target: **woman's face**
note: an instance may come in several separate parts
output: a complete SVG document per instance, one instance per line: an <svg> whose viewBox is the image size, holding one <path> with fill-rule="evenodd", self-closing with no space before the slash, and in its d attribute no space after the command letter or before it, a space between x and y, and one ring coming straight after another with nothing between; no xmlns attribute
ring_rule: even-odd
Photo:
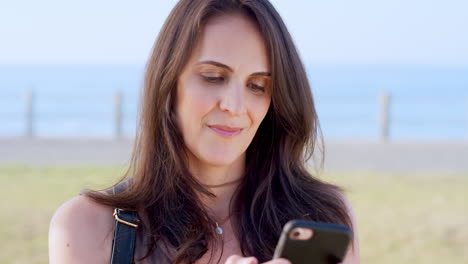
<svg viewBox="0 0 468 264"><path fill-rule="evenodd" d="M244 157L246 151L269 108L271 99L269 62L265 45L262 37L254 23L242 15L222 15L208 20L204 27L198 44L190 59L178 79L176 107L178 124L189 152L190 162L199 162L212 166L227 166Z"/></svg>

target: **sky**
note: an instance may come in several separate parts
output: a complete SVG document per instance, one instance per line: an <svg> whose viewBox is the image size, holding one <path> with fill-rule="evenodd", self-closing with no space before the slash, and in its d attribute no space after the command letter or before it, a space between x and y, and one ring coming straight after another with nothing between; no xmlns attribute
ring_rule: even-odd
<svg viewBox="0 0 468 264"><path fill-rule="evenodd" d="M272 0L292 35L305 63L311 65L363 64L404 65L468 66L468 0L322 0ZM144 65L160 28L176 1L172 0L143 0L139 1L103 0L44 0L38 1L28 0L0 1L0 65L49 65L74 64L97 65Z"/></svg>

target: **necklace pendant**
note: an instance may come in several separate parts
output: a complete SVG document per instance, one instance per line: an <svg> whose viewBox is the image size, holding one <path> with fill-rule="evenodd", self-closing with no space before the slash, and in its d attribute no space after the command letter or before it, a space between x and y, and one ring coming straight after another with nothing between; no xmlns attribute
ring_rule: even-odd
<svg viewBox="0 0 468 264"><path fill-rule="evenodd" d="M217 222L216 223L216 229L215 230L217 234L222 235L223 233L223 229L219 226Z"/></svg>

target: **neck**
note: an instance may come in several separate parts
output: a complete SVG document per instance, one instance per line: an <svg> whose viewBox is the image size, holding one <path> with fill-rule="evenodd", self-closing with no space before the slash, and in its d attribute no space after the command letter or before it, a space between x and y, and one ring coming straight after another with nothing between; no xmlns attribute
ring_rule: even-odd
<svg viewBox="0 0 468 264"><path fill-rule="evenodd" d="M215 197L209 197L205 195L199 194L199 196L207 210L211 212L216 220L225 219L229 214L229 206L233 195L240 183L244 174L245 166L245 155L243 155L237 160L230 165L222 166L214 166L207 164L203 164L200 162L195 162L192 160L189 164L189 169L193 176L209 191L215 195Z"/></svg>
<svg viewBox="0 0 468 264"><path fill-rule="evenodd" d="M225 183L215 185L203 184L202 185L207 188L219 188L224 187L238 183L242 180L242 178L238 178L240 179L236 179Z"/></svg>

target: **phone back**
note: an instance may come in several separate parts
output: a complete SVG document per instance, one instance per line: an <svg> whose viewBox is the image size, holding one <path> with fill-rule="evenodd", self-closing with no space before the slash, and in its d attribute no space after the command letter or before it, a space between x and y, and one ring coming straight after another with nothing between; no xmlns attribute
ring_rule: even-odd
<svg viewBox="0 0 468 264"><path fill-rule="evenodd" d="M346 252L349 243L351 239L352 233L350 229L344 226L339 225L300 220L294 220L289 222L285 225L274 254L274 258L284 257L291 261L294 264L335 264L342 261ZM298 230L297 227L312 230L313 234L311 238L304 240L294 239L291 234L294 230Z"/></svg>

